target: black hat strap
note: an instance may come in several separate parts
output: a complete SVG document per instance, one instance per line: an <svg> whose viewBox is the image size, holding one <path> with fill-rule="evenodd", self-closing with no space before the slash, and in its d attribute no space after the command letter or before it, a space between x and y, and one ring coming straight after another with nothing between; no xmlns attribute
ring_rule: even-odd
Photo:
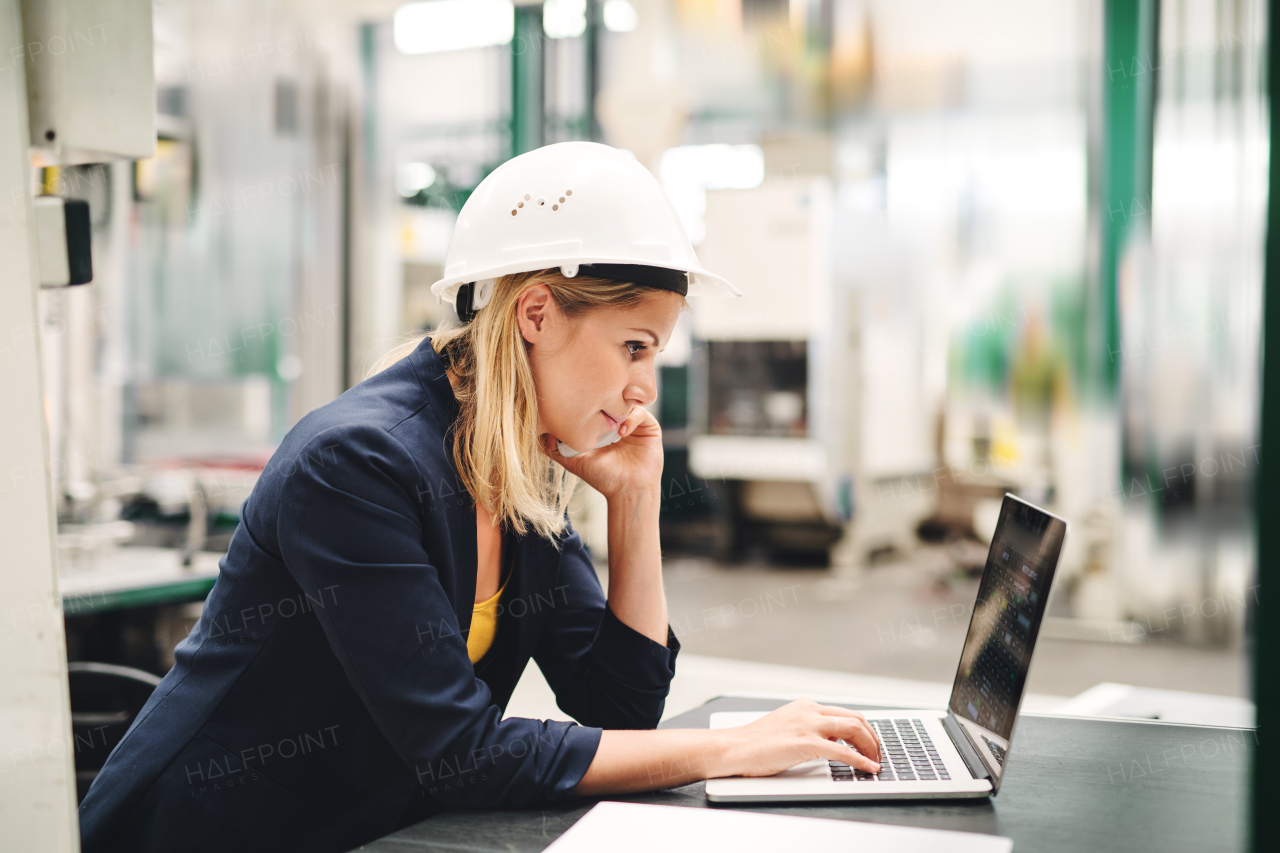
<svg viewBox="0 0 1280 853"><path fill-rule="evenodd" d="M579 275L625 282L667 290L686 296L688 291L689 276L687 272L656 266L633 264L584 264L579 267ZM476 310L473 306L475 287L474 282L460 284L455 299L455 308L460 321L467 323L475 316Z"/></svg>
<svg viewBox="0 0 1280 853"><path fill-rule="evenodd" d="M634 264L584 264L579 267L579 274L669 290L686 297L688 290L688 272L655 266Z"/></svg>

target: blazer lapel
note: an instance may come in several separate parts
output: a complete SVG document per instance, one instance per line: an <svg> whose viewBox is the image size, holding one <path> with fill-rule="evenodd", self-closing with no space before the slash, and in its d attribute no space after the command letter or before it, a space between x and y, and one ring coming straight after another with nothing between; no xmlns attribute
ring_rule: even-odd
<svg viewBox="0 0 1280 853"><path fill-rule="evenodd" d="M434 350L429 338L424 338L416 350L408 356L436 419L442 443L444 464L439 483L433 485L433 497L444 510L453 557L452 567L436 566L443 576L452 568L452 578L441 576L441 582L453 596L453 605L459 628L464 638L468 635L475 598L477 562L477 528L475 507L454 466L450 430L459 415L459 408L443 364Z"/></svg>

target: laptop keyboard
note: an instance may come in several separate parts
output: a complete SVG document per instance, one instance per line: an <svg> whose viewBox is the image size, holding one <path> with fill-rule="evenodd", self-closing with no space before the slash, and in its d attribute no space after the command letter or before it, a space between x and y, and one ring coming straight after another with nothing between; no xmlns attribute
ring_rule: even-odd
<svg viewBox="0 0 1280 853"><path fill-rule="evenodd" d="M1002 767L1005 759L1005 749L984 736L982 736L983 741L985 742L989 750L995 758L998 764Z"/></svg>
<svg viewBox="0 0 1280 853"><path fill-rule="evenodd" d="M833 781L925 781L950 780L949 774L920 719L877 719L868 721L879 737L881 756L881 771L877 774L867 773L836 761L828 761Z"/></svg>

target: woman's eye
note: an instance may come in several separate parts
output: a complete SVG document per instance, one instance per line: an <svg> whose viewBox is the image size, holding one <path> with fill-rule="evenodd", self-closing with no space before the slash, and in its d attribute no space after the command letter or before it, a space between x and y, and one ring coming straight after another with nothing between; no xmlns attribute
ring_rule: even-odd
<svg viewBox="0 0 1280 853"><path fill-rule="evenodd" d="M634 360L639 352L648 348L646 345L638 341L629 341L625 343L631 355L633 361Z"/></svg>

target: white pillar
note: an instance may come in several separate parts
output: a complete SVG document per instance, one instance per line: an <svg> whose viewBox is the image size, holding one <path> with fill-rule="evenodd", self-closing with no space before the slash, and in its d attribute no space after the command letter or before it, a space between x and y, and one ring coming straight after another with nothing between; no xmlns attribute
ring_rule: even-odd
<svg viewBox="0 0 1280 853"><path fill-rule="evenodd" d="M0 68L0 544L0 838L5 850L78 851L79 847L64 628L56 577L55 519L50 476L48 429L45 416L36 303L37 283L29 185L28 120L23 55L7 54L8 68ZM18 0L0 0L0 45L23 45Z"/></svg>

